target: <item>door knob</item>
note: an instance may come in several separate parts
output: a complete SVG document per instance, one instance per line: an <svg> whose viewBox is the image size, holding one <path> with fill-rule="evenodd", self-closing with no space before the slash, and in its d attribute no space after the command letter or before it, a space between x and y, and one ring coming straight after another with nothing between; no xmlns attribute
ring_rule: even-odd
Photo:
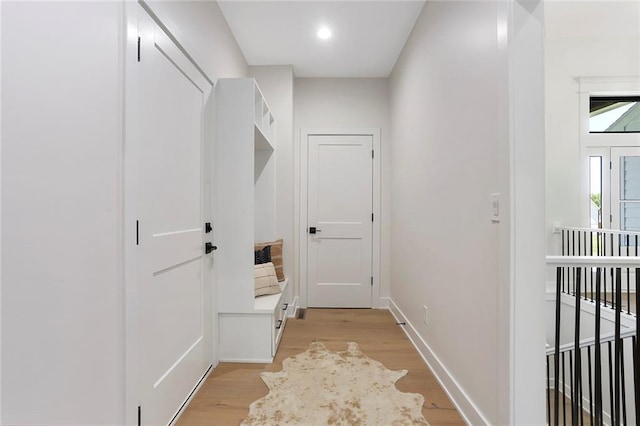
<svg viewBox="0 0 640 426"><path fill-rule="evenodd" d="M217 246L213 245L211 242L207 242L206 244L205 242L205 253L208 254L216 250L217 250Z"/></svg>
<svg viewBox="0 0 640 426"><path fill-rule="evenodd" d="M321 230L320 230L315 227L310 227L309 229L309 233L311 234L315 234L319 232L321 232Z"/></svg>

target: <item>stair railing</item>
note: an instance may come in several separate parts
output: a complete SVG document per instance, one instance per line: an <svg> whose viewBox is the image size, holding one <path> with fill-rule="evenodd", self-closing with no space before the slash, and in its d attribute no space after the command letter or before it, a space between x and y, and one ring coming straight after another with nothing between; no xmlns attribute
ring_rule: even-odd
<svg viewBox="0 0 640 426"><path fill-rule="evenodd" d="M549 424L560 425L560 410L562 410L562 423L566 425L567 415L564 404L569 403L571 407L571 424L576 425L584 424L584 418L587 413L592 424L634 424L640 417L640 354L635 330L640 326L640 319L636 314L634 326L624 330L621 321L622 312L623 272L632 272L637 287L640 283L640 257L636 256L547 256L547 264L556 269L554 344L547 352L547 417ZM592 336L582 336L585 325L582 317L586 315L581 306L588 277L590 286L594 320ZM602 332L602 310L605 306L615 310L615 318L612 333ZM576 302L572 318L565 319L562 315L562 294L571 294ZM568 345L561 344L561 333L573 330L573 341ZM610 276L612 299L607 303L605 279ZM634 293L636 306L640 306L640 294ZM567 277L571 277L571 291L567 293L568 287ZM588 395L586 407L584 403L584 394ZM604 394L608 382L609 393ZM565 395L568 386L570 395ZM551 379L555 385L551 390ZM631 354L625 358L625 351ZM550 370L553 363L553 376ZM569 383L566 375L568 369Z"/></svg>

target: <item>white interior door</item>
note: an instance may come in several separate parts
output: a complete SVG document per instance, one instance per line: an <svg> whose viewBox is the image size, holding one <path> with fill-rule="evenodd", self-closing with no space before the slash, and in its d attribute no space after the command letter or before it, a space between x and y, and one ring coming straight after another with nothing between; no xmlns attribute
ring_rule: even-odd
<svg viewBox="0 0 640 426"><path fill-rule="evenodd" d="M373 160L372 155L373 135L308 135L308 142L307 254L307 298L309 307L372 307L372 231Z"/></svg>
<svg viewBox="0 0 640 426"><path fill-rule="evenodd" d="M138 370L137 391L140 407L140 423L146 425L164 425L169 424L211 365L211 333L205 319L210 318L210 301L204 278L212 262L204 262L203 185L203 110L212 86L161 29L137 5L139 13L130 25L137 25L139 40L129 38L129 42L139 45L138 58L129 57L127 80L128 141L135 146L135 163L137 227L137 362Z"/></svg>

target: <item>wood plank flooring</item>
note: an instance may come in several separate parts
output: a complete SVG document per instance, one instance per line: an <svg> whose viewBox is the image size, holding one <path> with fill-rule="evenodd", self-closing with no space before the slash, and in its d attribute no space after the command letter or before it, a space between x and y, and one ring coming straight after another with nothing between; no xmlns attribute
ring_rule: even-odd
<svg viewBox="0 0 640 426"><path fill-rule="evenodd" d="M312 341L321 341L331 350L345 350L349 341L356 341L363 352L392 370L408 369L409 373L397 382L396 386L400 391L420 393L426 398L422 413L431 425L465 425L464 421L439 384L391 314L384 310L354 309L307 309L305 320L289 318L274 362L270 364L221 363L211 374L177 423L180 426L221 425L237 425L247 416L250 403L268 394L268 388L259 377L262 371L281 371L283 359L305 351Z"/></svg>

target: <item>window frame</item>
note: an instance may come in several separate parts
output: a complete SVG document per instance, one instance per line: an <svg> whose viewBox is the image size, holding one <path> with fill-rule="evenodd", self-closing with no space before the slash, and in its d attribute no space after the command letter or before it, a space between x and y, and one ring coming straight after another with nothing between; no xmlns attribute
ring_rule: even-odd
<svg viewBox="0 0 640 426"><path fill-rule="evenodd" d="M581 209L582 222L586 227L590 226L590 207L589 168L590 156L602 156L602 196L601 194L603 228L610 228L612 223L612 213L611 202L612 198L611 165L611 149L619 147L640 147L640 133L600 132L591 133L589 129L590 107L590 97L597 96L615 97L620 96L640 96L640 77L611 77L607 78L589 77L576 78L579 86L580 148L580 162L581 186L580 190L584 197L583 207Z"/></svg>

